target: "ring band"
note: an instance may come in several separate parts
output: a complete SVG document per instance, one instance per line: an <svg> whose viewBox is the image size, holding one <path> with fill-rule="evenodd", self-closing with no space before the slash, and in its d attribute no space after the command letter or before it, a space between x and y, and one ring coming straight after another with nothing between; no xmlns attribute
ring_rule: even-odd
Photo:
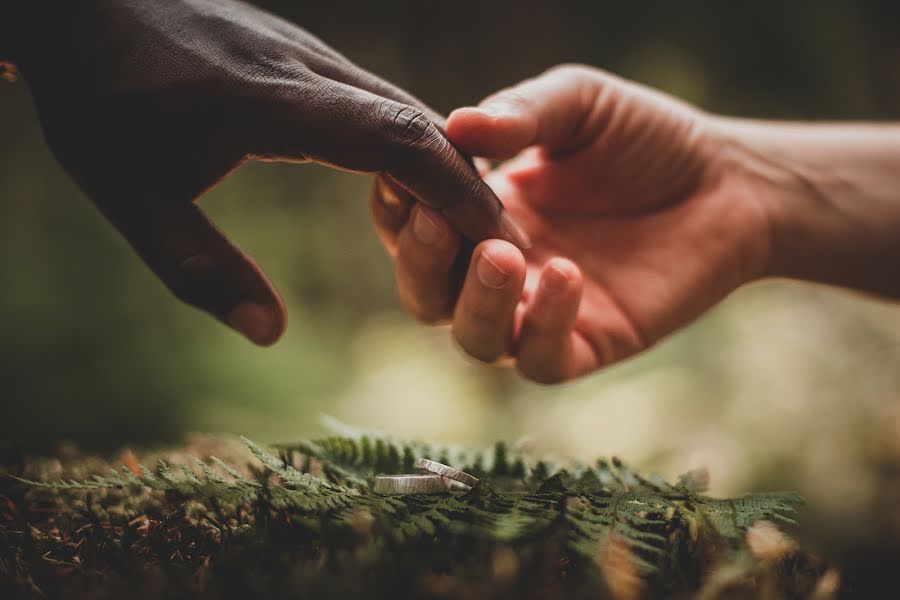
<svg viewBox="0 0 900 600"><path fill-rule="evenodd" d="M479 481L477 478L465 472L441 463L424 458L416 458L414 465L416 468L428 471L432 473L446 477L471 487L478 485Z"/></svg>
<svg viewBox="0 0 900 600"><path fill-rule="evenodd" d="M416 494L434 494L447 493L451 488L449 479L435 474L424 475L420 474L409 474L405 475L384 475L375 477L373 489L375 493L389 495Z"/></svg>

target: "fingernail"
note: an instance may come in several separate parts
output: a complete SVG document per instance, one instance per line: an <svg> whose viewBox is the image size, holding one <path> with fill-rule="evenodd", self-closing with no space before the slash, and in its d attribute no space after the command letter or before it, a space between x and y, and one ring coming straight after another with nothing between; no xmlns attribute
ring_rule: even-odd
<svg viewBox="0 0 900 600"><path fill-rule="evenodd" d="M503 232L508 240L519 248L524 250L533 247L529 237L522 227L516 222L508 212L504 211L500 217L500 224Z"/></svg>
<svg viewBox="0 0 900 600"><path fill-rule="evenodd" d="M542 290L551 294L555 294L564 291L568 284L568 276L551 264L547 268L542 275L540 285Z"/></svg>
<svg viewBox="0 0 900 600"><path fill-rule="evenodd" d="M507 118L519 116L519 109L514 103L503 101L495 101L478 107L477 110L492 118Z"/></svg>
<svg viewBox="0 0 900 600"><path fill-rule="evenodd" d="M423 210L418 209L413 221L413 235L421 244L430 246L437 245L444 237L445 231L426 214Z"/></svg>
<svg viewBox="0 0 900 600"><path fill-rule="evenodd" d="M261 305L247 301L243 301L233 308L227 317L228 324L244 335L251 341L260 345L269 345L275 342L280 334L276 316L271 310Z"/></svg>
<svg viewBox="0 0 900 600"><path fill-rule="evenodd" d="M482 254L478 262L476 269L479 280L486 286L495 289L502 289L506 284L509 279L509 275L492 262L486 254Z"/></svg>

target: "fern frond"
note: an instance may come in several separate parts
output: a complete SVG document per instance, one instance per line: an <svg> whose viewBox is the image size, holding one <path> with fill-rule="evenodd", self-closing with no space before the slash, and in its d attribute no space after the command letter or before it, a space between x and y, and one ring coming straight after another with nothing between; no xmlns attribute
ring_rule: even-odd
<svg viewBox="0 0 900 600"><path fill-rule="evenodd" d="M232 466L214 457L174 466L160 460L152 470L142 466L138 475L125 468L79 481L64 479L48 482L18 479L32 486L69 493L107 489L126 498L132 489L150 490L142 496L177 497L186 506L210 506L215 516L207 518L222 535L247 535L248 523L285 522L301 528L324 549L328 543L323 531L347 545L364 533L393 548L414 548L416 543L435 540L448 544L485 543L517 547L556 539L574 565L601 565L605 577L623 564L629 568L628 577L649 577L673 562L676 540L696 540L698 536L676 534L707 526L737 549L746 548L745 530L762 519L789 525L802 500L793 493L752 494L733 499L714 499L699 494L705 478L688 474L671 484L657 476L647 478L617 458L564 469L545 461L531 462L501 443L483 451L400 441L360 432L352 437L331 437L275 447L275 453L241 437L258 464ZM385 496L372 493L370 482L376 473L410 472L417 456L431 457L480 475L482 483L464 494ZM606 548L616 552L616 560L602 560ZM128 515L141 515L140 505L127 511Z"/></svg>
<svg viewBox="0 0 900 600"><path fill-rule="evenodd" d="M727 538L732 539L742 536L750 526L759 521L766 520L788 524L797 524L791 516L804 504L803 498L793 492L771 492L746 495L733 499L716 499L701 497L694 498L698 511L715 529L718 533Z"/></svg>

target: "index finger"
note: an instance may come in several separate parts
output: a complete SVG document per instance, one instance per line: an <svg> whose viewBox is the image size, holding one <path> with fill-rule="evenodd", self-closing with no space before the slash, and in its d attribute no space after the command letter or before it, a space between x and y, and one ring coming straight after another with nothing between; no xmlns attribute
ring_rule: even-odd
<svg viewBox="0 0 900 600"><path fill-rule="evenodd" d="M505 209L499 199L470 164L462 156L441 134L437 134L450 149L444 150L403 152L393 166L385 170L385 174L427 206L439 211L457 230L474 242L494 238L506 240L524 250L531 246L528 236Z"/></svg>
<svg viewBox="0 0 900 600"><path fill-rule="evenodd" d="M263 116L265 126L254 134L259 152L269 157L308 159L353 171L382 172L424 204L441 213L456 230L473 241L495 238L504 239L522 248L530 247L527 236L504 209L499 199L481 178L471 163L450 143L437 125L419 108L335 81L318 80L313 92L303 83L280 90L275 102L268 102Z"/></svg>
<svg viewBox="0 0 900 600"><path fill-rule="evenodd" d="M523 249L530 246L527 236L507 212L491 188L483 181L471 162L454 147L434 122L420 109L390 100L380 100L375 103L377 135L383 135L391 147L390 159L384 173L426 205L438 211L459 231L475 242L491 238L504 239Z"/></svg>

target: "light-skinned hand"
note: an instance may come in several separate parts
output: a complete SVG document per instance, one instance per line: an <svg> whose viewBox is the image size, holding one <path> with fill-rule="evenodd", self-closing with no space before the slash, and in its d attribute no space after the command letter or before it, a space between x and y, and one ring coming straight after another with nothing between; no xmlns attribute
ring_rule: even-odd
<svg viewBox="0 0 900 600"><path fill-rule="evenodd" d="M492 159L510 159L486 175L486 180L530 237L534 247L524 252L502 240L488 240L476 246L467 270L458 263L459 238L437 212L418 205L407 219L387 217L376 197L375 214L383 240L396 258L397 286L406 309L428 323L451 321L454 338L469 355L488 363L511 356L523 375L538 382L558 382L576 377L636 354L694 318L743 283L764 274L769 259L770 229L765 207L746 180L729 167L734 157L709 117L678 100L595 69L565 65L489 97L476 108L462 108L449 115L447 137L464 152ZM390 183L381 181L379 198L389 195Z"/></svg>

